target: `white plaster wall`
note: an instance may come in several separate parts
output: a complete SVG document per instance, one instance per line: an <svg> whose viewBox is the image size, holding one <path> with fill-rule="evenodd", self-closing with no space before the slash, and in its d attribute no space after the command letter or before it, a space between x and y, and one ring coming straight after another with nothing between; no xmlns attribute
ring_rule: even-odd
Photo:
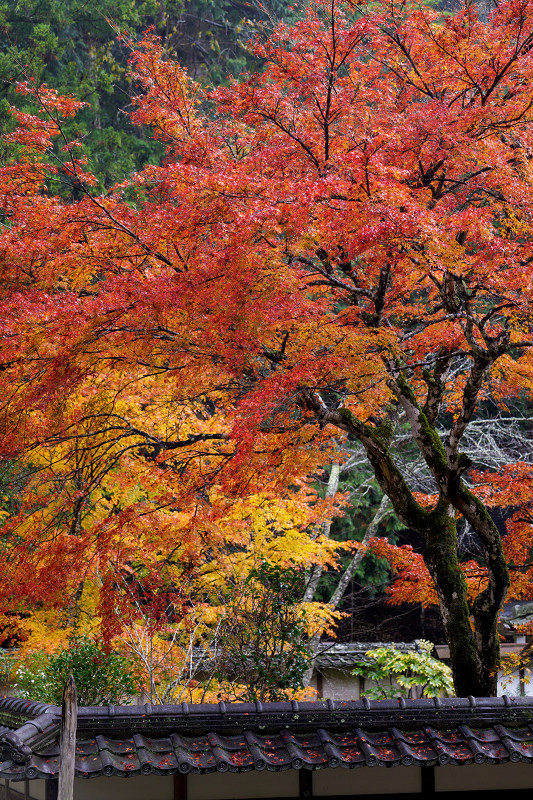
<svg viewBox="0 0 533 800"><path fill-rule="evenodd" d="M330 668L322 670L322 697L326 699L343 700L360 700L360 681L358 677L350 675L347 671ZM518 675L513 675L504 678L499 674L497 696L507 695L512 696L528 696L533 697L533 668L531 674L527 673L522 686ZM365 680L365 687L369 688L377 685L374 681ZM312 685L317 688L316 675L313 680Z"/></svg>
<svg viewBox="0 0 533 800"><path fill-rule="evenodd" d="M514 674L512 676L503 678L500 673L498 680L498 688L497 692L498 696L508 695L511 696L533 696L533 680L530 672L528 671L525 676L523 683L520 686L520 679L518 675Z"/></svg>
<svg viewBox="0 0 533 800"><path fill-rule="evenodd" d="M360 699L360 682L358 676L354 676L343 670L330 668L327 668L322 671L322 697L326 699L341 700L356 700Z"/></svg>
<svg viewBox="0 0 533 800"><path fill-rule="evenodd" d="M290 769L282 772L258 771L252 771L244 773L210 773L206 775L188 774L188 800L245 800L253 798L299 797L299 774L297 770Z"/></svg>
<svg viewBox="0 0 533 800"><path fill-rule="evenodd" d="M245 800L267 798L297 798L299 794L299 771L291 769L283 772L255 771L244 773L211 773L207 775L188 775L188 800ZM400 766L391 768L375 767L325 769L312 771L313 795L326 797L336 795L344 796L384 794L398 795L421 792L421 768ZM501 790L505 792L515 789L533 789L533 764L520 763L493 764L435 767L435 792ZM74 800L170 800L174 798L174 776L132 776L131 778L105 777L90 779L75 779ZM45 781L35 780L29 782L30 796L36 800L45 800ZM12 786L24 793L24 781Z"/></svg>
<svg viewBox="0 0 533 800"><path fill-rule="evenodd" d="M0 797L5 797L5 792L8 785L9 787L9 792L15 797L26 798L26 780L16 781L12 780L7 782L5 779L0 779ZM28 784L28 796L37 800L45 800L45 780L31 780L27 782Z"/></svg>
<svg viewBox="0 0 533 800"><path fill-rule="evenodd" d="M313 794L317 796L340 795L374 794L389 793L393 794L414 793L421 792L421 770L417 767L400 767L394 768L372 767L374 768L364 767L352 769L342 768L333 769L329 768L313 772Z"/></svg>
<svg viewBox="0 0 533 800"><path fill-rule="evenodd" d="M499 675L497 687L497 695L500 696L506 694L510 696L516 696L520 695L520 682L518 677L514 675L505 679L502 679L501 675Z"/></svg>

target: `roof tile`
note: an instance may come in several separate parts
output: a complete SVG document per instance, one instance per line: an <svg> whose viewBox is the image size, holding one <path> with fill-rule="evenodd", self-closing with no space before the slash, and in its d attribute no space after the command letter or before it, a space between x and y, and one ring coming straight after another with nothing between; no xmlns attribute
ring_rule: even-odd
<svg viewBox="0 0 533 800"><path fill-rule="evenodd" d="M80 708L75 770L79 776L154 774L232 772L259 770L313 769L368 766L498 763L521 761L533 762L533 704L526 698L455 698L439 700L366 702L264 703L121 707ZM0 698L0 740L4 761L0 765L0 776L15 779L57 776L58 767L59 708L14 699Z"/></svg>

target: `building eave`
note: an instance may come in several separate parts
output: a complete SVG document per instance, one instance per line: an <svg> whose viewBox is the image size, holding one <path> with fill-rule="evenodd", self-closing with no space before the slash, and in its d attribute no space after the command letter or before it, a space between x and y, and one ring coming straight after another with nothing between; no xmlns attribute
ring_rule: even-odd
<svg viewBox="0 0 533 800"><path fill-rule="evenodd" d="M533 762L533 703L530 697L495 698L453 698L429 700L333 701L278 703L237 703L123 706L80 707L78 713L76 771L77 777L147 774L161 775L217 772L278 771L289 769L355 768L366 766L432 766L446 764ZM0 776L14 780L58 777L60 708L4 697L0 701Z"/></svg>

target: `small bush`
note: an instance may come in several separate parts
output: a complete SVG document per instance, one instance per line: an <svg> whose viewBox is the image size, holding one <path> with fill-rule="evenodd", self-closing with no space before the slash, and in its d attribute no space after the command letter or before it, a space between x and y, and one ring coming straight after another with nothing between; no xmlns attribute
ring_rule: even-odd
<svg viewBox="0 0 533 800"><path fill-rule="evenodd" d="M137 695L139 680L133 662L115 651L106 652L97 642L86 636L70 638L68 647L52 655L42 654L34 654L16 669L16 689L20 696L60 705L62 698L63 688L70 674L72 674L77 688L79 705L124 704L131 702L133 696Z"/></svg>
<svg viewBox="0 0 533 800"><path fill-rule="evenodd" d="M253 701L281 701L290 699L295 691L302 689L304 676L310 665L308 638L304 622L304 613L298 605L303 592L304 576L298 567L284 567L266 562L262 562L251 570L245 580L243 595L238 594L229 600L233 607L232 613L222 631L219 642L220 655L215 677L227 687L232 686L236 700Z"/></svg>
<svg viewBox="0 0 533 800"><path fill-rule="evenodd" d="M452 676L450 668L431 655L432 643L420 639L418 643L421 649L417 652L409 651L401 651L393 647L383 647L367 651L365 660L357 661L351 673L373 681L377 684L363 691L361 695L373 699L407 697L425 697L429 698L454 695Z"/></svg>

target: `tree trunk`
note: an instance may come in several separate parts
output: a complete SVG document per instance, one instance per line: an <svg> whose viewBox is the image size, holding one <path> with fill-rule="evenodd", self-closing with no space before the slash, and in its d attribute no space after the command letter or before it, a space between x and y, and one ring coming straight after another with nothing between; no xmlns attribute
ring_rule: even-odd
<svg viewBox="0 0 533 800"><path fill-rule="evenodd" d="M420 531L426 539L426 547L423 554L425 563L435 584L449 648L454 685L457 696L485 696L485 692L479 692L476 652L474 637L470 621L466 582L458 563L456 525L453 511L443 509L439 515L433 514L431 522Z"/></svg>
<svg viewBox="0 0 533 800"><path fill-rule="evenodd" d="M458 560L456 513L453 507L442 498L418 531L425 537L426 545L423 555L425 563L435 584L449 648L456 696L488 697L497 695L497 676L500 663L500 645L497 629L498 611L505 596L506 586L503 580L497 599L494 593L487 590L478 595L471 608L468 600L466 582ZM494 583L493 576L489 574L489 584Z"/></svg>
<svg viewBox="0 0 533 800"><path fill-rule="evenodd" d="M404 476L392 457L390 448L391 440L383 424L377 427L363 423L346 408L331 411L311 392L304 393L306 407L312 409L321 422L332 424L356 437L364 447L377 479L384 493L388 496L397 515L404 524L424 536L426 547L423 555L425 563L435 584L448 642L456 696L496 696L500 651L497 629L498 613L504 601L509 585L509 574L500 535L485 506L468 488L460 477L465 466L461 454L456 452L461 431L455 430L456 441L448 454L435 427L435 415L427 416L420 408L405 378L399 375L395 384L396 394L403 407L421 453L433 475L439 492L439 499L433 510L426 509L418 503ZM478 595L470 607L465 579L459 563L456 523L457 512L461 513L479 536L483 546L487 585Z"/></svg>

